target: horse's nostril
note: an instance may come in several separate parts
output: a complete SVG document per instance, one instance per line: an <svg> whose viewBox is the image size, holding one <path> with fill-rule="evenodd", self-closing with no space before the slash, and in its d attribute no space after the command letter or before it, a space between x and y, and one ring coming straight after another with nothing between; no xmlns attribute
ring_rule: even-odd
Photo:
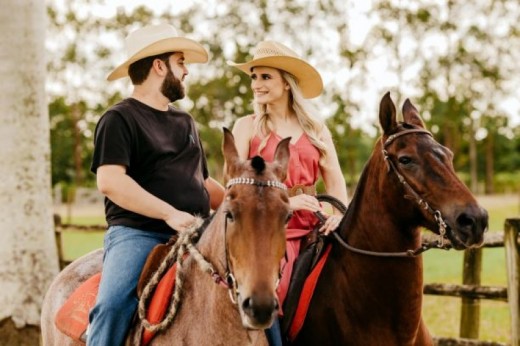
<svg viewBox="0 0 520 346"><path fill-rule="evenodd" d="M467 229L471 230L475 224L475 219L467 214L466 213L462 213L462 214L458 216L457 221L458 226L463 229Z"/></svg>
<svg viewBox="0 0 520 346"><path fill-rule="evenodd" d="M243 309L246 310L251 309L252 305L252 298L249 297L249 298L244 299L243 303L242 304Z"/></svg>

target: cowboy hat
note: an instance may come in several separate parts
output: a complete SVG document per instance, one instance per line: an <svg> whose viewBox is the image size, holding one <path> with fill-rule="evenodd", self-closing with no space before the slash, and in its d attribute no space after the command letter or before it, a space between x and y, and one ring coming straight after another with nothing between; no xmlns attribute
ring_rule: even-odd
<svg viewBox="0 0 520 346"><path fill-rule="evenodd" d="M190 63L204 63L208 61L208 54L202 45L192 40L178 36L177 32L174 27L168 24L153 25L146 26L132 32L127 36L125 41L127 53L127 60L116 68L108 75L107 80L111 81L128 76L128 67L133 63L144 58L168 52L180 52L184 53L185 62Z"/></svg>
<svg viewBox="0 0 520 346"><path fill-rule="evenodd" d="M228 65L235 67L250 75L253 67L261 66L274 68L288 72L295 77L304 97L309 98L317 97L323 91L323 83L319 72L312 66L297 55L294 51L282 44L274 41L262 41L256 46L255 53L251 61L243 63L239 63L227 61Z"/></svg>

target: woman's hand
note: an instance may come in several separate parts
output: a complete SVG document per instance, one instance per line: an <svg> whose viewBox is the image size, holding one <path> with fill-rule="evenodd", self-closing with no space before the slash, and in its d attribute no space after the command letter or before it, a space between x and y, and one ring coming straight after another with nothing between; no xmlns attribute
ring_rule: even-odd
<svg viewBox="0 0 520 346"><path fill-rule="evenodd" d="M338 215L327 215L322 213L322 214L326 219L324 223L320 229L318 231L327 235L336 230L338 227L342 219L342 216Z"/></svg>
<svg viewBox="0 0 520 346"><path fill-rule="evenodd" d="M289 198L289 201L291 210L307 210L312 212L321 211L322 209L320 204L318 200L313 196L305 194L300 194Z"/></svg>

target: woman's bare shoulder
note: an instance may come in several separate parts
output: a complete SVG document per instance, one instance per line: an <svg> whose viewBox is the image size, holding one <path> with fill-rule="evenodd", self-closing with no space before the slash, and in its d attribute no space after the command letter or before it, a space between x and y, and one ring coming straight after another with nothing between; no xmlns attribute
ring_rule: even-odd
<svg viewBox="0 0 520 346"><path fill-rule="evenodd" d="M236 120L234 125L233 128L233 133L246 133L250 134L253 132L254 122L254 116L252 115L248 115L240 118Z"/></svg>

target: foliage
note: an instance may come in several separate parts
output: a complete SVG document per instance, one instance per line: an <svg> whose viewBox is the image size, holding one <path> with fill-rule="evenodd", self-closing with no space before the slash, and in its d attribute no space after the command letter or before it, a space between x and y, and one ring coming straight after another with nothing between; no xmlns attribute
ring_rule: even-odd
<svg viewBox="0 0 520 346"><path fill-rule="evenodd" d="M131 9L123 7L102 16L95 9L104 3L100 0L82 0L58 5L52 1L48 6L49 28L49 76L50 114L53 127L53 183L94 184L94 177L88 170L92 148L92 131L103 110L128 95L128 82L104 83L105 76L124 56L124 35L138 26L165 20L209 48L210 64L189 66L188 97L178 105L190 111L198 124L212 175L220 180L222 168L220 148L222 126L231 127L236 119L251 112L251 95L248 76L227 66L226 60L243 61L249 58L256 43L264 39L274 39L285 43L303 55L321 71L327 83L323 96L314 101L330 129L337 146L340 162L350 190L354 187L377 134L377 100L367 98L366 89L377 88L379 96L390 89L399 106L405 97L411 97L423 114L428 126L440 141L455 152L455 166L474 188L486 184L486 191L506 189L507 180L491 178L498 173L520 170L520 130L508 122L511 111L503 106L503 101L514 97L520 50L520 33L516 25L520 16L520 6L515 0L475 1L470 4L451 1L400 2L385 0L374 1L372 7L351 1L327 0L306 1L300 0L236 2L231 0L213 1L193 0L184 6L166 8L160 13L145 5ZM364 37L355 37L353 12L374 25ZM385 66L389 78L381 85L371 85L375 66ZM81 118L74 120L74 112L81 111ZM359 117L371 109L370 116Z"/></svg>

